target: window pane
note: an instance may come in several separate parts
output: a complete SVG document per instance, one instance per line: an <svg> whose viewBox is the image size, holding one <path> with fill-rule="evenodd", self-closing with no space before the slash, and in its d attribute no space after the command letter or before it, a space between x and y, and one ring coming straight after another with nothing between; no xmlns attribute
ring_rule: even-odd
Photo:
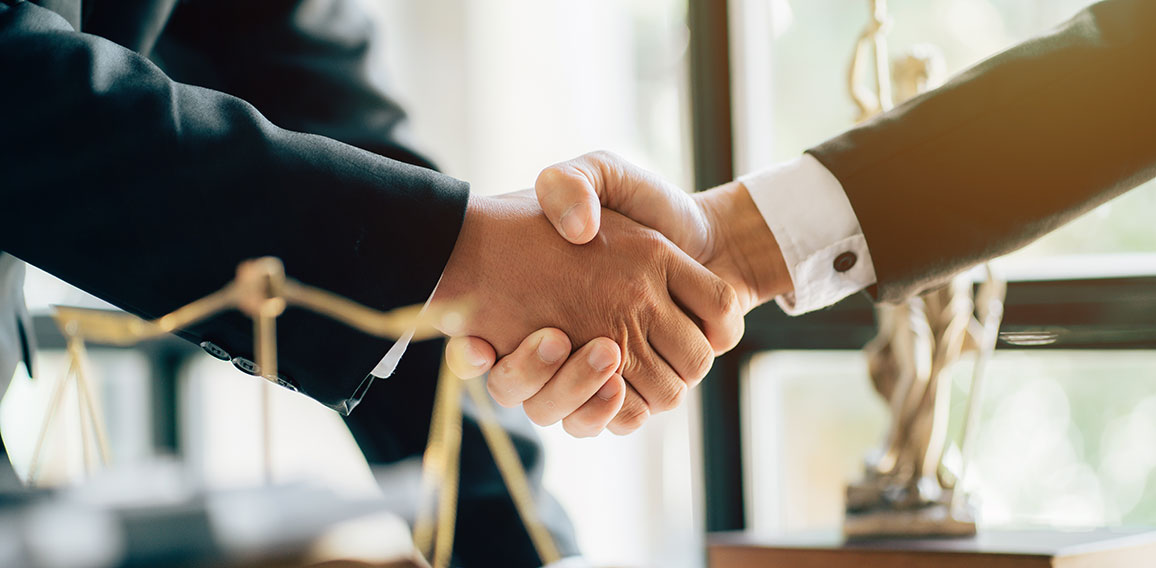
<svg viewBox="0 0 1156 568"><path fill-rule="evenodd" d="M773 36L767 66L742 66L740 73L768 74L770 111L748 108L746 117L754 121L761 114L772 135L772 141L750 140L751 136L766 136L766 129L757 128L746 142L748 169L795 157L804 150L853 126L856 110L847 92L846 75L856 38L868 20L868 2L840 0L774 0L770 9L750 13L770 15L761 32ZM932 43L942 51L949 76L1023 40L1049 30L1093 2L1081 0L893 0L888 4L893 23L888 43L893 58L922 43ZM1099 208L1008 258L1013 264L1022 259L1072 254L1156 251L1156 233L1150 221L1156 213L1156 185L1149 183ZM751 106L766 106L757 93ZM759 0L740 2L747 9Z"/></svg>
<svg viewBox="0 0 1156 568"><path fill-rule="evenodd" d="M988 368L973 459L964 484L980 496L981 523L988 528L1044 524L1071 526L1130 524L1156 524L1156 353L1145 351L998 351ZM889 413L867 378L865 356L853 351L768 352L753 359L745 389L748 487L754 529L787 530L835 527L841 522L844 485L860 476L864 456L881 442ZM970 361L958 365L952 374L952 436L957 439L971 371Z"/></svg>

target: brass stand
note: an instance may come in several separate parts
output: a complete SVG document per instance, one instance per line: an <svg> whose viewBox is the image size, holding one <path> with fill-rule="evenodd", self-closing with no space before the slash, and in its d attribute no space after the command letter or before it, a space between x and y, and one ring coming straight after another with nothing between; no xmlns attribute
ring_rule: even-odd
<svg viewBox="0 0 1156 568"><path fill-rule="evenodd" d="M76 326L64 326L69 358L69 366L65 374L57 384L52 394L33 450L28 473L27 482L30 487L36 487L40 484L43 462L43 454L50 428L64 401L64 393L70 384L75 386L80 423L83 466L86 473L90 473L93 467L92 446L96 446L96 456L101 466L107 466L110 462L110 451L103 417L98 398L93 396L91 383L86 373L87 358L83 340L77 336Z"/></svg>
<svg viewBox="0 0 1156 568"><path fill-rule="evenodd" d="M411 332L415 341L440 335L437 329L457 329L469 308L461 305L436 308L411 306L384 313L288 278L279 259L267 257L243 262L238 268L236 278L222 289L153 321L144 321L129 314L56 306L55 319L69 339L70 370L75 370L81 406L83 429L93 427L103 460L107 462L107 449L101 420L82 371L86 362L82 342L86 338L114 345L130 345L182 329L222 311L236 309L253 320L257 374L271 382L278 383L276 320L291 305L319 313L375 336L397 339ZM448 568L453 546L461 447L461 402L463 387L478 407L481 429L517 510L544 565L561 560L549 531L539 522L523 466L507 433L501 428L480 379L463 380L452 373L444 361L439 376L429 440L423 460L423 486L414 536L415 548L431 560L433 568ZM272 479L271 437L269 383L261 391L262 453L266 483ZM33 463L37 467L40 446L67 382L67 377L54 395Z"/></svg>

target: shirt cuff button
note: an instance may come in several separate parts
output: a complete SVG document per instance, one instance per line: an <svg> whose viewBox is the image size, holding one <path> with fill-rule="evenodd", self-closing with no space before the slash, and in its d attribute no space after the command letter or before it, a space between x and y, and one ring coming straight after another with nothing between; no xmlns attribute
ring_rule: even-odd
<svg viewBox="0 0 1156 568"><path fill-rule="evenodd" d="M857 261L857 255L852 252L844 252L836 257L833 263L834 270L841 273L846 272L853 268Z"/></svg>

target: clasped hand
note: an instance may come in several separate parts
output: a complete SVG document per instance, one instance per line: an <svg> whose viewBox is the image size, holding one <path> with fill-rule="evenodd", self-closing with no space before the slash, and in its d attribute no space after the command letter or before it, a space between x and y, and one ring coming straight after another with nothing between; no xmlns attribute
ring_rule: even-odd
<svg viewBox="0 0 1156 568"><path fill-rule="evenodd" d="M692 196L609 153L594 153L544 169L535 185L536 197L528 191L496 197L471 196L463 227L433 301L470 299L475 311L447 348L448 363L459 376L474 377L489 371L488 389L494 400L505 406L521 405L529 418L542 426L562 421L566 431L575 436L593 436L605 429L623 435L640 427L651 414L675 408L709 370L715 357L735 347L743 332L743 313L789 289L789 280L773 237L744 189L737 182Z"/></svg>

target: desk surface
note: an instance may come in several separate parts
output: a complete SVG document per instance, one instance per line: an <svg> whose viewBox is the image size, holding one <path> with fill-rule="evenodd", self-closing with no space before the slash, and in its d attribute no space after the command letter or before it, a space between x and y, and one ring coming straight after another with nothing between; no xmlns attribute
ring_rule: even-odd
<svg viewBox="0 0 1156 568"><path fill-rule="evenodd" d="M952 539L891 539L846 541L835 531L772 536L743 533L716 533L708 539L710 568L790 567L795 568L889 567L894 568L961 568L977 566L985 568L1010 568L1047 567L1062 568L1156 566L1156 529L1098 529L1079 531L1045 530L983 531L975 537Z"/></svg>

